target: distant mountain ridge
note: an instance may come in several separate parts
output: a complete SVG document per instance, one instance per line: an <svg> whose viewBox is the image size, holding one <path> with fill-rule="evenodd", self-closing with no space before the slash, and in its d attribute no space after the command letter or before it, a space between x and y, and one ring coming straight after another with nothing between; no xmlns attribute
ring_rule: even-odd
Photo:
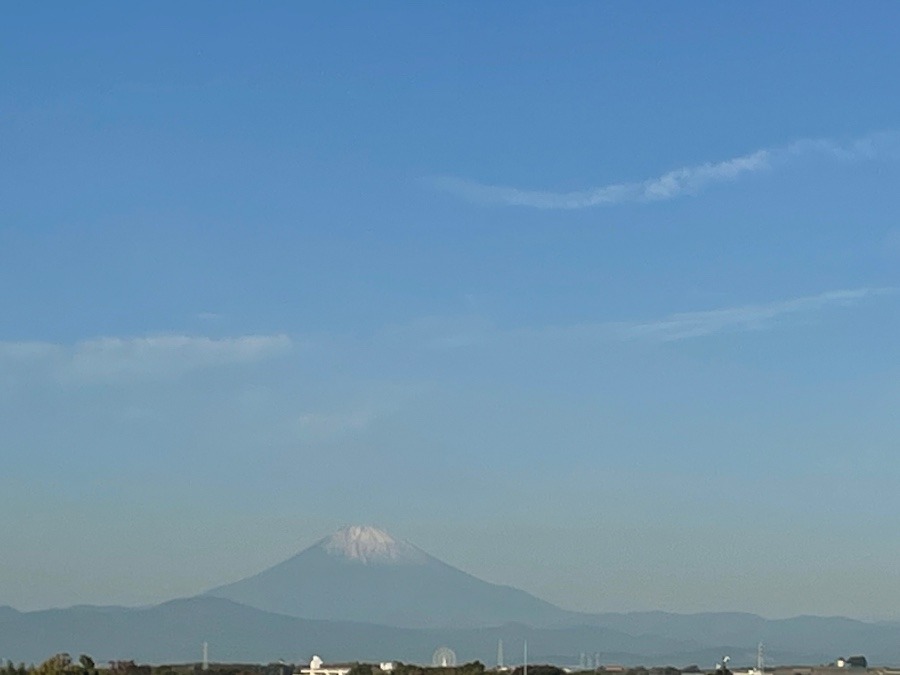
<svg viewBox="0 0 900 675"><path fill-rule="evenodd" d="M513 651L527 639L533 659L574 666L582 653L599 653L604 663L709 667L727 653L735 666L753 664L758 641L764 641L769 664L821 664L842 656L864 653L872 664L900 665L900 622L869 623L840 617L799 617L774 621L746 613L671 614L663 612L585 614L566 611L520 590L486 582L442 562L414 546L372 526L353 526L342 530L277 565L246 579L212 589L202 595L142 608L81 606L28 613L0 606L0 657L34 663L58 652L89 653L99 660L130 659L152 663L197 661L201 642L209 642L213 660L254 662L307 661L315 652L335 661L401 661L427 663L434 648L449 644L460 658L492 664L500 638L507 647L508 662L517 663Z"/></svg>
<svg viewBox="0 0 900 675"><path fill-rule="evenodd" d="M414 663L429 663L433 649L449 644L463 662L477 659L492 665L499 638L507 648L507 663L518 663L522 641L528 639L531 661L575 665L581 652L600 652L603 662L630 665L698 665L707 670L724 654L730 654L734 665L750 665L755 657L757 632L735 636L736 642L726 643L704 639L682 640L657 634L632 634L608 625L537 628L517 623L488 628L410 629L359 623L301 619L264 612L220 598L196 597L171 601L150 608L78 607L30 612L0 611L0 654L14 661L38 662L57 652L89 653L99 662L128 658L147 663L199 662L201 644L208 641L213 662L305 662L316 652L331 660L376 662L394 659ZM787 620L787 626L756 617L777 639L767 642L766 655L770 664L826 663L838 655L864 653L876 664L900 664L896 626L875 625L843 619L801 617ZM645 615L609 615L610 624L622 619L643 624L646 620L671 632L690 631L693 624L698 629L718 615L704 615L700 625L693 623L694 616L653 613L652 619ZM814 643L804 646L800 641L803 633L820 633ZM725 632L737 630L726 613L720 619Z"/></svg>

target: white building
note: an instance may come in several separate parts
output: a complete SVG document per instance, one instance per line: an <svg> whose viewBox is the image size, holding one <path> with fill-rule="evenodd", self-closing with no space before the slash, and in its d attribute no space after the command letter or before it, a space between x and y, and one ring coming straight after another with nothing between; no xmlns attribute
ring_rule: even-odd
<svg viewBox="0 0 900 675"><path fill-rule="evenodd" d="M304 668L299 671L300 675L346 675L350 672L350 667L331 667L325 666L322 659L318 656L314 655L310 663L308 668Z"/></svg>

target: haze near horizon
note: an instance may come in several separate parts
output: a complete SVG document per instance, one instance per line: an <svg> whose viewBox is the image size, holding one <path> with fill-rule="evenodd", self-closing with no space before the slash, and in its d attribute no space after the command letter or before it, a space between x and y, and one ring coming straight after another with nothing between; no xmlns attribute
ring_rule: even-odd
<svg viewBox="0 0 900 675"><path fill-rule="evenodd" d="M466 572L577 611L747 611L773 618L806 614L898 619L897 439L900 435L900 224L900 62L897 5L617 5L590 3L390 5L192 3L188 5L9 4L0 23L0 491L0 604L24 610L76 604L154 604L246 578L297 553L346 523L374 523Z"/></svg>

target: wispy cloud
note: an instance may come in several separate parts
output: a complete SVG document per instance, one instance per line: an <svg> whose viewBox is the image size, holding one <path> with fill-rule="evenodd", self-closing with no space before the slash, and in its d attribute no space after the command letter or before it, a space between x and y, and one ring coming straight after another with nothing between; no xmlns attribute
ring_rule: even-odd
<svg viewBox="0 0 900 675"><path fill-rule="evenodd" d="M643 181L610 184L578 191L562 192L523 189L514 187L485 184L469 179L449 176L435 177L431 181L435 187L471 202L546 209L577 209L626 203L663 201L685 195L696 194L715 184L735 181L740 177L770 169L775 165L804 155L821 154L842 160L873 159L884 155L899 156L900 134L890 132L870 135L846 143L825 139L801 140L786 146L760 149L744 155L722 161L683 167Z"/></svg>
<svg viewBox="0 0 900 675"><path fill-rule="evenodd" d="M749 305L698 312L677 313L656 321L626 324L616 324L616 334L623 339L645 339L661 341L675 341L727 332L751 331L772 328L782 319L791 316L810 314L837 306L851 306L873 297L897 293L897 288L863 288L859 289L830 291L816 295L763 304Z"/></svg>
<svg viewBox="0 0 900 675"><path fill-rule="evenodd" d="M652 343L672 342L735 333L751 333L787 328L798 322L809 322L825 312L835 312L877 300L900 296L900 287L864 287L860 288L832 290L817 294L754 304L743 304L700 311L680 312L664 315L654 319L636 320L618 319L586 321L577 323L503 327L482 317L466 315L453 317L433 317L391 327L381 332L373 347L380 352L416 353L439 359L458 351L498 350L513 353L520 348L557 351L580 347L639 342Z"/></svg>
<svg viewBox="0 0 900 675"><path fill-rule="evenodd" d="M52 368L62 380L103 381L126 379L168 378L194 370L255 362L284 353L292 346L291 338L282 334L270 335L253 335L225 338L217 338L180 335L167 335L124 338L120 337L105 337L82 341L70 346L39 342L0 342L0 360L9 363L39 365Z"/></svg>

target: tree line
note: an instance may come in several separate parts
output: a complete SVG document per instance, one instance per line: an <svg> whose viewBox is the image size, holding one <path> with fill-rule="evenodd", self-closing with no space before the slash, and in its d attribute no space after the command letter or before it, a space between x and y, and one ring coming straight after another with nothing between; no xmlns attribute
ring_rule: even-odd
<svg viewBox="0 0 900 675"><path fill-rule="evenodd" d="M132 660L116 660L99 667L92 657L83 653L75 660L69 653L58 653L37 665L21 663L17 665L11 662L3 663L0 659L0 675L201 675L279 675L292 675L295 670L293 664L275 663L266 665L246 664L211 664L207 670L203 670L201 664L184 664L152 666L139 664Z"/></svg>

